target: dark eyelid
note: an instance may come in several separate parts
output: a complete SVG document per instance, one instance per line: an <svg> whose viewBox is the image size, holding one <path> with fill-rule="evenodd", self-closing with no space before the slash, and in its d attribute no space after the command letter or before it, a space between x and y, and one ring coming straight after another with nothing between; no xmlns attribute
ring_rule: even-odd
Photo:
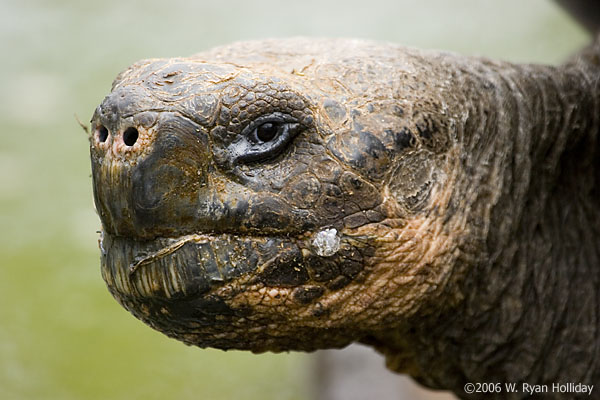
<svg viewBox="0 0 600 400"><path fill-rule="evenodd" d="M251 143L244 148L236 157L236 161L247 163L266 160L276 157L286 146L296 134L298 132L299 124L297 123L284 123L281 127L279 132L275 139L269 142L259 143Z"/></svg>
<svg viewBox="0 0 600 400"><path fill-rule="evenodd" d="M265 161L275 158L285 150L293 139L302 129L303 125L295 118L288 114L279 112L275 112L257 117L244 128L234 141L230 143L227 147L228 158L232 164L248 164L256 162ZM272 123L278 125L278 131L271 140L263 141L256 137L257 133L257 128L266 123Z"/></svg>
<svg viewBox="0 0 600 400"><path fill-rule="evenodd" d="M255 119L250 123L242 130L241 135L246 137L252 132L259 126L267 122L286 123L297 123L298 121L290 115L278 112L274 112L274 113L263 115Z"/></svg>

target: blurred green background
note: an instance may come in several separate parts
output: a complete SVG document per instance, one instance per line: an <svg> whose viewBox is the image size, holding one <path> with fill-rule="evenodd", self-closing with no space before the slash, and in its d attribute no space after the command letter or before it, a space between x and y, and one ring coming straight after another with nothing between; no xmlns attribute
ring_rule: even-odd
<svg viewBox="0 0 600 400"><path fill-rule="evenodd" d="M95 107L109 91L111 82L119 71L140 58L187 55L236 40L300 35L371 38L427 48L438 48L523 62L559 62L590 39L556 4L546 0L395 1L369 0L279 2L275 1L139 1L107 0L94 2L70 0L54 1L0 0L0 274L0 399L277 399L302 399L310 397L311 356L303 354L257 355L190 348L167 338L134 319L111 298L100 276L97 237L99 222L93 207L87 137L75 120L74 114L87 123Z"/></svg>

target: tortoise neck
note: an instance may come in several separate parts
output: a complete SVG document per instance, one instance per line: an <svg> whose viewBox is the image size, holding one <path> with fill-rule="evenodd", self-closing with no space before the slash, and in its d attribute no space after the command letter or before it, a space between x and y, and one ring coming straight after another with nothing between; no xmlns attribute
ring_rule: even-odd
<svg viewBox="0 0 600 400"><path fill-rule="evenodd" d="M444 310L441 314L417 315L411 329L389 335L381 333L365 340L386 353L390 367L411 374L428 386L451 389L464 397L463 385L468 382L524 382L534 384L558 382L594 383L600 380L600 369L592 367L600 361L600 319L596 317L600 304L600 179L600 162L598 139L600 111L600 66L593 64L594 57L579 57L561 67L519 66L484 61L477 65L466 65L463 86L472 92L467 98L462 140L465 157L461 158L462 179L454 191L455 208L467 212L467 230L458 234L464 237L454 270L463 271L447 290L457 292L464 300L454 308Z"/></svg>
<svg viewBox="0 0 600 400"><path fill-rule="evenodd" d="M597 53L589 52L560 67L526 66L503 66L497 70L496 90L493 95L498 114L483 114L477 124L490 129L465 141L472 154L479 154L478 165L471 166L472 175L465 180L472 191L479 191L470 207L472 215L469 224L479 230L481 252L459 285L465 300L443 325L430 329L437 343L444 343L438 357L448 363L436 377L423 373L426 382L433 385L454 387L459 394L465 382L521 382L532 383L572 382L592 384L600 380L600 369L592 367L600 361L599 343L600 321L596 314L600 306L600 160L598 139L600 112L600 68ZM441 364L430 359L427 363Z"/></svg>

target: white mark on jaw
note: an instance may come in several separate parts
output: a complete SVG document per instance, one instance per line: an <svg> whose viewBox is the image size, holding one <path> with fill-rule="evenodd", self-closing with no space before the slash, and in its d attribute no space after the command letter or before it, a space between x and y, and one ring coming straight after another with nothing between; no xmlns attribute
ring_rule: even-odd
<svg viewBox="0 0 600 400"><path fill-rule="evenodd" d="M333 228L329 228L318 232L315 236L312 243L315 248L318 255L326 257L334 255L338 251L340 247L340 239L337 235L337 230Z"/></svg>

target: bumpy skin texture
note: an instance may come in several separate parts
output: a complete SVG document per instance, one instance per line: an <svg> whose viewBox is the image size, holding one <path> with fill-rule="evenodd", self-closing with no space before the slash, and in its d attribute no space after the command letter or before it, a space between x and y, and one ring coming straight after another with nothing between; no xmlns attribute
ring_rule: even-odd
<svg viewBox="0 0 600 400"><path fill-rule="evenodd" d="M95 203L102 222L102 274L113 296L136 317L172 337L197 346L262 351L305 350L344 346L354 341L371 344L386 355L390 369L408 373L429 387L452 389L462 397L465 382L596 383L600 381L598 329L600 233L598 131L600 112L600 51L594 46L563 66L517 65L362 41L297 39L238 43L186 58L140 61L119 75L92 119L91 152ZM333 229L337 240L328 251L314 243L325 229Z"/></svg>

